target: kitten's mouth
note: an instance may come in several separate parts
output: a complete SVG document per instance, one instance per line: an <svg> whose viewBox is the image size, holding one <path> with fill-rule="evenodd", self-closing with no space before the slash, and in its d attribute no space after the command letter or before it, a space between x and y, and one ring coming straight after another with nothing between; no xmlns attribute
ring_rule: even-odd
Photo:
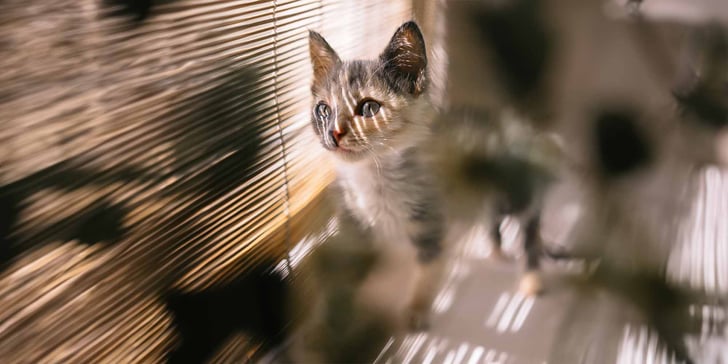
<svg viewBox="0 0 728 364"><path fill-rule="evenodd" d="M330 149L330 151L342 158L349 159L354 158L360 155L362 151L348 148L346 147L339 146L334 148Z"/></svg>
<svg viewBox="0 0 728 364"><path fill-rule="evenodd" d="M344 147L325 144L324 145L325 149L331 152L335 152L333 153L339 152L344 153L348 153L353 152L349 149Z"/></svg>
<svg viewBox="0 0 728 364"><path fill-rule="evenodd" d="M323 143L324 148L328 151L336 155L341 158L348 159L355 158L361 155L365 151L354 147L354 148L348 146L334 145Z"/></svg>
<svg viewBox="0 0 728 364"><path fill-rule="evenodd" d="M343 147L339 146L333 151L336 153L341 154L345 156L351 156L357 154L357 152L353 150Z"/></svg>

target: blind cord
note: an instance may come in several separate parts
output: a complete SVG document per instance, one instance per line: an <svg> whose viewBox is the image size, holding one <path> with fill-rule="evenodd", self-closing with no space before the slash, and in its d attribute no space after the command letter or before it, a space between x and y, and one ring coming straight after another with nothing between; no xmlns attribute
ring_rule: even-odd
<svg viewBox="0 0 728 364"><path fill-rule="evenodd" d="M284 238L286 249L286 254L285 258L288 276L292 275L292 269L290 253L291 249L290 228L290 222L291 218L290 211L290 198L287 154L283 132L282 122L280 114L278 80L279 63L278 60L278 26L277 21L278 15L277 0L273 0L273 20L274 42L273 52L274 60L274 97L276 118L281 152L281 160L283 164L284 184L285 193L284 204L284 212L285 216L284 229Z"/></svg>

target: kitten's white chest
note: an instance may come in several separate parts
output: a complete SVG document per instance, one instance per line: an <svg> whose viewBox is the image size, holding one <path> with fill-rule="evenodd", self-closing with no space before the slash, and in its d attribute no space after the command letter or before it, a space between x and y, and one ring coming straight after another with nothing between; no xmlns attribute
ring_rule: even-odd
<svg viewBox="0 0 728 364"><path fill-rule="evenodd" d="M342 166L339 170L339 181L344 192L345 203L360 222L370 227L377 237L389 241L400 241L407 240L410 226L407 196L400 181L379 171L375 165L360 164Z"/></svg>

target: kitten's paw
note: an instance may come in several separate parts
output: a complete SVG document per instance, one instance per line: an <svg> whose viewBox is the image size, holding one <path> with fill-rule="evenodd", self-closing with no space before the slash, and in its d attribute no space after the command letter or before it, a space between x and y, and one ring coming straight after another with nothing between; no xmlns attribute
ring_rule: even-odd
<svg viewBox="0 0 728 364"><path fill-rule="evenodd" d="M430 325L430 315L429 310L421 309L413 309L408 310L406 314L407 324L407 328L411 331L415 331L415 332L428 330Z"/></svg>
<svg viewBox="0 0 728 364"><path fill-rule="evenodd" d="M497 248L493 248L491 252L488 257L491 260L495 262L506 262L506 263L514 261L511 257L505 254L502 249Z"/></svg>
<svg viewBox="0 0 728 364"><path fill-rule="evenodd" d="M519 291L527 296L535 296L539 294L543 291L543 283L541 278L537 272L533 271L526 272L521 278L519 285Z"/></svg>

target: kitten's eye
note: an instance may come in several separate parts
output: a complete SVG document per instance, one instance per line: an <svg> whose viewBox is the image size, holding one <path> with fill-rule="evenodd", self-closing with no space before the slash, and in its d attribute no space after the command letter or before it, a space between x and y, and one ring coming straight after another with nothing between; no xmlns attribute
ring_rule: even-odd
<svg viewBox="0 0 728 364"><path fill-rule="evenodd" d="M361 110L360 114L365 117L372 117L377 114L380 109L380 104L375 101L371 100L369 100L364 102L361 106Z"/></svg>
<svg viewBox="0 0 728 364"><path fill-rule="evenodd" d="M319 119L324 120L328 119L331 114L331 110L329 106L325 103L321 102L320 103L316 105L315 110L316 115Z"/></svg>

